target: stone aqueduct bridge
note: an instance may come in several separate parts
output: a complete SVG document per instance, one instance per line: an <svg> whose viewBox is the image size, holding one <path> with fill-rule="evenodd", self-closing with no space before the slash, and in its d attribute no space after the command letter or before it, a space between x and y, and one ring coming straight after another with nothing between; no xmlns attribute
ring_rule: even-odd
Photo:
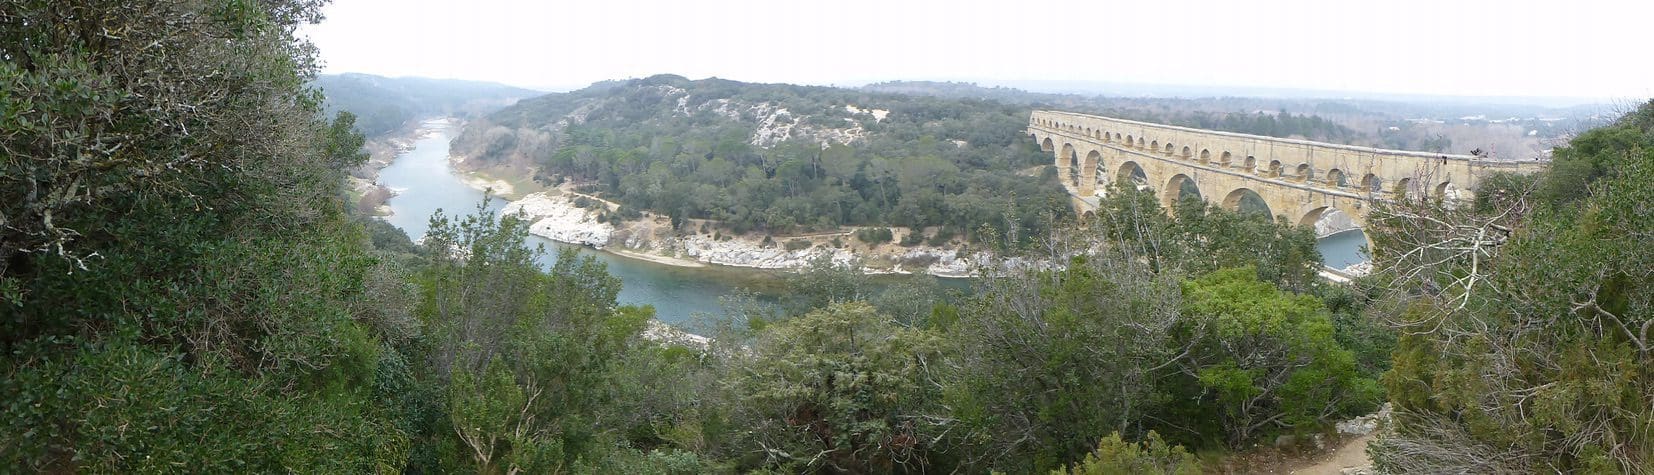
<svg viewBox="0 0 1654 475"><path fill-rule="evenodd" d="M1034 111L1027 133L1047 152L1054 152L1060 177L1083 211L1096 205L1096 197L1111 182L1130 180L1154 189L1168 208L1185 193L1198 193L1202 199L1238 211L1244 202L1267 204L1269 213L1302 225L1313 225L1334 209L1348 216L1356 227L1363 227L1371 201L1430 196L1446 199L1465 199L1485 171L1500 170L1528 173L1544 168L1545 162L1494 162L1472 156L1388 150L1177 127L1090 115L1050 111Z"/></svg>

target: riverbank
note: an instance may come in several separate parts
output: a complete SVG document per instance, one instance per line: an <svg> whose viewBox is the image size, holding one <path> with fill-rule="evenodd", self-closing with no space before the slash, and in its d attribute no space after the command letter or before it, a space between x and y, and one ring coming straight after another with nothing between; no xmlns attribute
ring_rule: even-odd
<svg viewBox="0 0 1654 475"><path fill-rule="evenodd" d="M980 266L995 262L991 253L971 250L969 245L956 238L941 245L899 245L913 232L932 237L940 230L889 228L892 240L882 243L867 243L856 238L857 227L803 235L777 236L760 233L728 234L714 222L692 219L676 230L668 217L643 211L641 217L624 221L617 220L618 203L577 192L574 182L551 188L524 178L535 175L533 169L479 167L476 162L465 168L466 157L451 155L446 158L460 180L468 186L506 199L505 213L522 212L531 222L529 232L544 239L597 249L622 258L681 268L723 267L765 270L796 270L824 257L841 266L856 263L866 274L923 274L950 279L974 276ZM1352 220L1341 213L1333 213L1315 226L1329 267L1327 278L1338 281L1366 274L1371 266L1357 251L1364 240ZM1015 267L1030 263L1020 262L1004 264Z"/></svg>
<svg viewBox="0 0 1654 475"><path fill-rule="evenodd" d="M604 265L610 274L624 283L616 297L618 304L654 307L656 318L669 325L691 326L699 315L718 315L724 311L722 297L738 292L750 292L768 301L784 299L787 291L780 272L699 264L704 267L668 265L611 252L615 247L603 252L592 252L590 246L563 243L531 234L525 241L528 246L543 246L546 252L537 258L538 264L550 268L562 254L577 252ZM474 214L486 197L483 192L465 183L466 172L451 167L450 142L460 131L439 127L436 133L416 141L413 149L403 153L378 174L378 184L401 191L387 203L395 213L381 219L418 240L427 233L431 215L440 211L451 218ZM500 213L509 202L497 196L484 208L489 213ZM507 182L527 181L532 174L502 176ZM521 194L529 184L513 187ZM507 171L489 169L504 175Z"/></svg>
<svg viewBox="0 0 1654 475"><path fill-rule="evenodd" d="M445 129L457 129L464 124L456 118L443 117L422 119L395 131L368 139L364 143L364 148L369 154L367 161L356 169L351 171L347 177L347 185L351 200L360 212L368 215L382 217L389 216L394 212L387 204L390 198L395 196L401 191L379 184L379 174L400 156L414 149L419 140L432 137Z"/></svg>
<svg viewBox="0 0 1654 475"><path fill-rule="evenodd" d="M792 236L772 236L758 233L728 234L694 219L684 227L692 231L682 232L673 229L667 217L645 212L641 218L620 222L609 220L615 204L575 193L572 184L555 189L529 193L505 206L504 213L521 213L532 221L529 233L559 242L588 246L624 257L677 267L705 267L711 265L757 269L790 270L806 267L816 260L826 258L839 265L859 264L863 272L870 274L927 274L939 277L967 277L973 274L978 263L985 263L992 257L985 252L969 253L962 248L924 245L902 246L892 243L872 244L859 241L854 236L856 229ZM897 242L909 231L896 229L893 236Z"/></svg>

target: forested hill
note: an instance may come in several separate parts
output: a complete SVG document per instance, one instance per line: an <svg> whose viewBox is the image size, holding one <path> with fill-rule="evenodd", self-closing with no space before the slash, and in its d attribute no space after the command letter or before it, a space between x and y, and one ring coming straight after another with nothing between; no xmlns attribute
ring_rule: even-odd
<svg viewBox="0 0 1654 475"><path fill-rule="evenodd" d="M541 94L536 91L487 82L409 77L394 78L358 73L335 74L316 77L313 85L326 95L325 108L329 114L340 110L349 111L357 116L356 126L364 135L372 136L392 131L424 115L469 115L486 113L509 105L520 99Z"/></svg>
<svg viewBox="0 0 1654 475"><path fill-rule="evenodd" d="M1051 160L1022 136L1031 107L988 101L891 94L825 87L744 83L720 79L692 80L663 74L639 80L601 82L583 90L528 99L469 124L453 146L471 165L533 167L542 181L576 180L629 206L684 218L718 219L739 232L756 229L774 231L822 229L843 225L942 226L970 234L985 227L1030 235L1067 211L1066 199L1052 174L1018 173Z"/></svg>

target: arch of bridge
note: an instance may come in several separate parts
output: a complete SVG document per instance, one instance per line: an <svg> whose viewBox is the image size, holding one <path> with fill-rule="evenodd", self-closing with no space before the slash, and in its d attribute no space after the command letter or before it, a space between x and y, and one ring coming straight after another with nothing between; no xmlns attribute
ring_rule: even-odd
<svg viewBox="0 0 1654 475"><path fill-rule="evenodd" d="M1035 111L1028 132L1047 152L1057 148L1057 163L1068 191L1082 197L1093 196L1102 189L1097 185L1124 179L1132 166L1141 169L1149 187L1164 188L1179 176L1196 184L1204 201L1224 200L1237 190L1250 189L1259 195L1275 215L1291 223L1301 223L1336 208L1361 226L1372 201L1445 195L1465 200L1481 174L1491 169L1527 173L1543 168L1542 162L1490 162L1467 156L1377 149L1192 129L1063 112ZM1071 163L1082 168L1075 171L1079 182L1069 179ZM1172 203L1178 190L1158 190L1163 197L1172 192Z"/></svg>

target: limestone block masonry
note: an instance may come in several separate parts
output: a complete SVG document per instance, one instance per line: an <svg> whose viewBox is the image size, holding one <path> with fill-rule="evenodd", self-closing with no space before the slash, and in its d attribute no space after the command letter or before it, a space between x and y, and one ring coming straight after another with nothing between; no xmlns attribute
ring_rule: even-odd
<svg viewBox="0 0 1654 475"><path fill-rule="evenodd" d="M1128 180L1155 190L1167 208L1186 193L1198 193L1200 198L1235 211L1250 196L1268 206L1268 212L1301 225L1313 225L1332 210L1342 211L1357 227L1363 226L1372 201L1430 197L1447 200L1467 200L1483 174L1496 170L1528 174L1545 168L1546 162L1489 161L1476 156L1390 150L1169 126L1099 116L1053 111L1034 111L1027 132L1046 152L1053 153L1061 181L1082 208L1111 183Z"/></svg>

